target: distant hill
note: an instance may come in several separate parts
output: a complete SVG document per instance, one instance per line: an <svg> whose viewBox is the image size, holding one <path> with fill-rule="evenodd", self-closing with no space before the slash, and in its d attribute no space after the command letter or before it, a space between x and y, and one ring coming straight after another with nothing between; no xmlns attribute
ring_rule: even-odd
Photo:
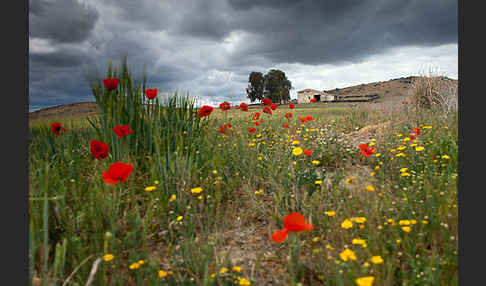
<svg viewBox="0 0 486 286"><path fill-rule="evenodd" d="M336 95L343 98L350 98L358 96L375 95L379 96L378 102L388 103L395 102L399 102L404 99L410 97L414 81L419 77L413 76L409 76L385 81L369 83L337 89L325 90L325 92ZM38 110L29 113L29 119L35 119L57 117L80 117L95 114L98 112L98 108L95 102L83 102L81 103L76 103L51 107ZM443 77L444 80L453 81L457 84L459 80L450 79L446 77Z"/></svg>
<svg viewBox="0 0 486 286"><path fill-rule="evenodd" d="M377 95L381 98L378 102L390 103L388 102L399 102L402 100L410 97L413 85L418 76L409 76L385 81L369 83L338 89L325 90L325 92L345 98L350 97L370 95ZM458 80L451 79L446 77L441 78L447 81L454 81L457 85Z"/></svg>

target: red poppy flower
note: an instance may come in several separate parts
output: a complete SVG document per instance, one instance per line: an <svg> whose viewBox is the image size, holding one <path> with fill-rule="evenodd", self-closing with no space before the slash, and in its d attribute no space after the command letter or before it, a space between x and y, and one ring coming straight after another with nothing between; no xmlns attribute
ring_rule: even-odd
<svg viewBox="0 0 486 286"><path fill-rule="evenodd" d="M230 110L231 107L229 102L221 102L219 106L221 110L226 111L226 110Z"/></svg>
<svg viewBox="0 0 486 286"><path fill-rule="evenodd" d="M270 114L271 116L272 112L271 109L267 106L266 105L263 109L263 113Z"/></svg>
<svg viewBox="0 0 486 286"><path fill-rule="evenodd" d="M145 93L148 99L152 99L156 97L157 95L157 89L149 89L145 90Z"/></svg>
<svg viewBox="0 0 486 286"><path fill-rule="evenodd" d="M96 159L100 160L105 158L108 157L108 144L105 143L97 140L91 140L90 143L90 148L92 156Z"/></svg>
<svg viewBox="0 0 486 286"><path fill-rule="evenodd" d="M214 108L211 106L204 105L204 107L203 105L199 111L200 118L201 117L208 116L212 113Z"/></svg>
<svg viewBox="0 0 486 286"><path fill-rule="evenodd" d="M257 121L253 122L253 123L258 126L260 124L258 123L260 122Z"/></svg>
<svg viewBox="0 0 486 286"><path fill-rule="evenodd" d="M293 117L293 114L291 113L286 113L285 116L285 118L289 119Z"/></svg>
<svg viewBox="0 0 486 286"><path fill-rule="evenodd" d="M127 135L132 134L135 132L129 128L131 127L128 125L120 125L115 127L114 126L113 130L119 137L121 139Z"/></svg>
<svg viewBox="0 0 486 286"><path fill-rule="evenodd" d="M367 157L376 152L375 148L373 146L370 150L368 144L360 144L360 149L362 150L358 152L358 154L362 154L366 157Z"/></svg>
<svg viewBox="0 0 486 286"><path fill-rule="evenodd" d="M287 123L283 123L282 127L285 128L289 128L289 124Z"/></svg>
<svg viewBox="0 0 486 286"><path fill-rule="evenodd" d="M133 170L133 166L130 164L125 164L120 162L116 162L110 166L107 172L103 172L102 176L104 181L109 184L115 184L119 182L123 182L122 183L126 181Z"/></svg>
<svg viewBox="0 0 486 286"><path fill-rule="evenodd" d="M242 103L238 106L238 110L239 109L242 111L248 111L248 106L247 104L243 102L244 103Z"/></svg>
<svg viewBox="0 0 486 286"><path fill-rule="evenodd" d="M312 103L318 101L314 98L312 98L311 100L310 98L310 103Z"/></svg>
<svg viewBox="0 0 486 286"><path fill-rule="evenodd" d="M272 100L267 98L263 98L262 101L264 105L271 105L272 104Z"/></svg>
<svg viewBox="0 0 486 286"><path fill-rule="evenodd" d="M253 128L248 128L249 133L255 133L256 129L255 127L251 127Z"/></svg>
<svg viewBox="0 0 486 286"><path fill-rule="evenodd" d="M309 121L310 121L314 120L314 117L310 115L308 115L307 117L306 115L306 120Z"/></svg>
<svg viewBox="0 0 486 286"><path fill-rule="evenodd" d="M104 80L103 81L105 89L107 89L109 91L116 89L120 81L118 78L108 78Z"/></svg>
<svg viewBox="0 0 486 286"><path fill-rule="evenodd" d="M408 104L408 101L405 101L405 104Z"/></svg>
<svg viewBox="0 0 486 286"><path fill-rule="evenodd" d="M59 136L61 135L61 131L65 131L66 129L60 125L62 124L58 122L55 122L51 124L51 128L52 132L56 135L54 136Z"/></svg>
<svg viewBox="0 0 486 286"><path fill-rule="evenodd" d="M290 104L289 107L290 109L294 109L295 107L295 105L294 104Z"/></svg>
<svg viewBox="0 0 486 286"><path fill-rule="evenodd" d="M278 105L274 104L270 104L272 105L270 106L272 110L274 110L278 108Z"/></svg>
<svg viewBox="0 0 486 286"><path fill-rule="evenodd" d="M297 212L295 212L288 215L284 218L284 228L272 234L272 240L276 242L283 242L287 237L289 232L298 232L312 230L314 225L305 221L305 217L301 214Z"/></svg>
<svg viewBox="0 0 486 286"><path fill-rule="evenodd" d="M262 123L264 122L264 119L262 117L259 122Z"/></svg>
<svg viewBox="0 0 486 286"><path fill-rule="evenodd" d="M298 119L303 123L305 123L307 121L307 117L305 116L299 116Z"/></svg>
<svg viewBox="0 0 486 286"><path fill-rule="evenodd" d="M431 158L435 161L437 158L437 156L435 155Z"/></svg>
<svg viewBox="0 0 486 286"><path fill-rule="evenodd" d="M252 118L252 120L258 120L261 114L259 112L255 112L255 113Z"/></svg>
<svg viewBox="0 0 486 286"><path fill-rule="evenodd" d="M418 128L414 128L414 132L417 136L421 134L421 130Z"/></svg>
<svg viewBox="0 0 486 286"><path fill-rule="evenodd" d="M222 125L219 129L219 132L223 134L227 134L227 130L231 131L232 134L234 134L234 131L232 129L232 125L230 124L226 124Z"/></svg>
<svg viewBox="0 0 486 286"><path fill-rule="evenodd" d="M310 156L312 154L312 150L304 148L303 150L305 155L308 156Z"/></svg>
<svg viewBox="0 0 486 286"><path fill-rule="evenodd" d="M410 140L413 140L415 138L415 134L411 134L409 137Z"/></svg>

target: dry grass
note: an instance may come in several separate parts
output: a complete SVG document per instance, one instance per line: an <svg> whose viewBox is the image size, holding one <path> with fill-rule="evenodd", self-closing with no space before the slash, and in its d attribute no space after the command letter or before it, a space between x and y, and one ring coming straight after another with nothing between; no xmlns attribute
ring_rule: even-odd
<svg viewBox="0 0 486 286"><path fill-rule="evenodd" d="M415 80L412 90L412 98L413 104L417 109L425 108L427 109L436 108L448 114L457 111L458 105L458 83L442 76L438 76L435 72L429 72L429 74L421 76Z"/></svg>

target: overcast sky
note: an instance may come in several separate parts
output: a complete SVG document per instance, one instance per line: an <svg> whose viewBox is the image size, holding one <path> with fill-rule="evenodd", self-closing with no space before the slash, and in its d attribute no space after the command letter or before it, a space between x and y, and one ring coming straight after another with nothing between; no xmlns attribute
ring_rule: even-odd
<svg viewBox="0 0 486 286"><path fill-rule="evenodd" d="M248 0L170 0L30 0L29 13L29 56L30 110L48 106L94 100L84 74L96 71L106 73L108 60L119 61L122 55L127 55L129 65L135 74L141 75L143 67L147 67L148 85L162 92L184 91L198 98L198 103L216 105L225 100L235 103L248 102L245 89L250 71L266 72L273 68L281 69L292 83L291 97L296 99L296 91L307 88L326 90L426 73L431 70L454 79L458 78L458 42L457 1L447 0Z"/></svg>

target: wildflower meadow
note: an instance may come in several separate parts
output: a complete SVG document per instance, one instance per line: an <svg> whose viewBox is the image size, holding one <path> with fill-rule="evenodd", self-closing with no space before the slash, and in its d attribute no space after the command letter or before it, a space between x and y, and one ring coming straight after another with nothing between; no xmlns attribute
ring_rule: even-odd
<svg viewBox="0 0 486 286"><path fill-rule="evenodd" d="M417 285L458 285L458 208L457 187L458 165L458 134L457 111L445 112L438 107L416 107L411 99L379 109L370 104L338 105L311 102L304 104L279 104L267 99L255 107L239 102L223 102L218 106L196 106L197 102L187 95L174 93L164 97L143 76L139 79L131 73L124 60L118 68L110 64L103 78L88 82L100 111L96 116L78 119L57 118L47 122L31 122L29 138L29 272L32 285Z"/></svg>

